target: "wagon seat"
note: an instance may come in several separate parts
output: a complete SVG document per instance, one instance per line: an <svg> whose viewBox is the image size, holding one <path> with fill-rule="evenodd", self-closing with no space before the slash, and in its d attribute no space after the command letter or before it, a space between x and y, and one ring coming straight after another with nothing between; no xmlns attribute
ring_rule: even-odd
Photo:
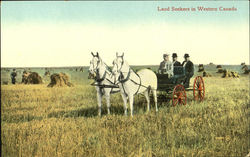
<svg viewBox="0 0 250 157"><path fill-rule="evenodd" d="M173 84L179 84L183 82L185 78L185 72L184 67L180 66L174 66L174 67L173 71L174 75L171 79Z"/></svg>

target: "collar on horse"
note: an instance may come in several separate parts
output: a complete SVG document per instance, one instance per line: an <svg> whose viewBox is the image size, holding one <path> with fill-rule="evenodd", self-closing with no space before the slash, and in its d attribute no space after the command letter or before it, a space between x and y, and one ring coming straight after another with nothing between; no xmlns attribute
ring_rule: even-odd
<svg viewBox="0 0 250 157"><path fill-rule="evenodd" d="M98 72L96 77L95 80L97 83L98 84L92 83L91 85L95 86L99 86L101 88L112 88L111 93L113 89L114 88L119 88L116 84L107 78L106 79L107 70L105 70L105 72L102 77L103 78L100 78L99 71L98 69L97 72ZM102 80L103 81L106 80L112 85L109 85L101 84Z"/></svg>
<svg viewBox="0 0 250 157"><path fill-rule="evenodd" d="M99 83L103 81L105 79L107 71L106 73L106 69L105 72L102 77L103 78L100 78L99 71L99 69L97 69L97 74L95 80L95 81Z"/></svg>
<svg viewBox="0 0 250 157"><path fill-rule="evenodd" d="M134 84L138 85L137 91L136 91L135 95L138 93L141 86L145 87L145 86L141 84L141 80L140 76L136 73L134 72L137 76L139 79L140 83L138 83L131 79L130 78L131 71L134 71L129 68L129 71L127 77L124 79L123 80L124 77L121 71L119 78L118 79L118 80L121 84L125 94L127 95L127 94L124 87L124 83L129 80L133 82Z"/></svg>
<svg viewBox="0 0 250 157"><path fill-rule="evenodd" d="M122 72L120 72L120 76L119 76L118 80L120 83L124 83L129 80L130 74L131 74L131 70L129 69L128 73L126 78L124 78L124 76Z"/></svg>

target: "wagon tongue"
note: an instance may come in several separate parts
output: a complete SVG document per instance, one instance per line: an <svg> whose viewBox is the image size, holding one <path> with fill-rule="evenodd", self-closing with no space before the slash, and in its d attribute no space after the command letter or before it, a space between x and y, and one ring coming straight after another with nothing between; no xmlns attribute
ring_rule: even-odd
<svg viewBox="0 0 250 157"><path fill-rule="evenodd" d="M100 84L96 82L91 83L92 86L97 86L103 88L119 88L119 86L117 85L110 85Z"/></svg>

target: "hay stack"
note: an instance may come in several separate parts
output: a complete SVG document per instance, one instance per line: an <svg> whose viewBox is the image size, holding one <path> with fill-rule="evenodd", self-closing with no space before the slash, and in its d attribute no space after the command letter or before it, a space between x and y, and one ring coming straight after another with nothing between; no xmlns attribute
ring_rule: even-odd
<svg viewBox="0 0 250 157"><path fill-rule="evenodd" d="M84 72L83 67L81 67L80 70L80 72Z"/></svg>
<svg viewBox="0 0 250 157"><path fill-rule="evenodd" d="M29 79L27 79L30 73L25 70L24 69L22 76L22 82L21 83L27 84L28 80Z"/></svg>
<svg viewBox="0 0 250 157"><path fill-rule="evenodd" d="M244 70L244 73L242 74L249 74L250 70L249 70L247 65L243 65L242 70Z"/></svg>
<svg viewBox="0 0 250 157"><path fill-rule="evenodd" d="M245 70L243 74L249 74L250 72L250 70Z"/></svg>
<svg viewBox="0 0 250 157"><path fill-rule="evenodd" d="M24 71L22 77L22 83L27 84L42 84L43 82L41 76L36 72L30 72Z"/></svg>
<svg viewBox="0 0 250 157"><path fill-rule="evenodd" d="M224 73L225 69L219 68L218 69L217 73Z"/></svg>
<svg viewBox="0 0 250 157"><path fill-rule="evenodd" d="M47 70L44 74L44 76L50 76L50 72L48 71Z"/></svg>
<svg viewBox="0 0 250 157"><path fill-rule="evenodd" d="M43 83L42 80L41 76L39 76L39 74L35 72L31 72L28 77L27 80L27 84L42 84Z"/></svg>
<svg viewBox="0 0 250 157"><path fill-rule="evenodd" d="M230 71L225 69L223 72L222 78L231 77L231 72Z"/></svg>
<svg viewBox="0 0 250 157"><path fill-rule="evenodd" d="M222 66L221 65L217 65L216 67L217 69L217 73L225 73L223 72L227 69L222 69Z"/></svg>
<svg viewBox="0 0 250 157"><path fill-rule="evenodd" d="M47 87L58 87L69 86L69 87L73 86L73 84L69 82L69 78L65 73L61 73L57 74L59 73L56 73L52 74L50 78L51 78L51 82L50 83Z"/></svg>
<svg viewBox="0 0 250 157"><path fill-rule="evenodd" d="M204 71L204 67L203 64L199 64L198 68L198 72L203 72Z"/></svg>
<svg viewBox="0 0 250 157"><path fill-rule="evenodd" d="M222 78L231 77L235 78L239 78L240 76L237 72L231 71L225 69L223 73Z"/></svg>
<svg viewBox="0 0 250 157"><path fill-rule="evenodd" d="M239 78L240 76L237 72L231 71L232 77L235 78Z"/></svg>
<svg viewBox="0 0 250 157"><path fill-rule="evenodd" d="M217 68L222 68L222 66L221 65L217 65L216 68L219 69Z"/></svg>
<svg viewBox="0 0 250 157"><path fill-rule="evenodd" d="M211 77L212 75L211 74L204 71L203 73L203 77Z"/></svg>

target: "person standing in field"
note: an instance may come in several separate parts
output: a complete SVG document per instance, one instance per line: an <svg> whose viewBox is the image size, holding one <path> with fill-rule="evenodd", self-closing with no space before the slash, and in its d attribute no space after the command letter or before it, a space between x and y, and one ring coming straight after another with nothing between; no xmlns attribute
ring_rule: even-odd
<svg viewBox="0 0 250 157"><path fill-rule="evenodd" d="M185 78L183 84L184 82L184 87L186 88L190 88L189 87L190 78L194 75L194 66L192 62L191 63L189 56L190 58L189 54L185 54L184 57L185 60L183 61L182 66L184 67L185 73Z"/></svg>
<svg viewBox="0 0 250 157"><path fill-rule="evenodd" d="M169 54L163 54L163 59L164 59L160 64L158 71L158 73L163 74L168 74L169 79L172 75L173 77L173 65L171 61L169 59Z"/></svg>
<svg viewBox="0 0 250 157"><path fill-rule="evenodd" d="M178 60L177 62L177 57L178 57L176 53L173 53L172 56L173 62L173 66L181 66L181 64Z"/></svg>
<svg viewBox="0 0 250 157"><path fill-rule="evenodd" d="M11 78L12 84L15 84L16 82L16 78L17 74L15 69L13 69L13 72L11 74Z"/></svg>

